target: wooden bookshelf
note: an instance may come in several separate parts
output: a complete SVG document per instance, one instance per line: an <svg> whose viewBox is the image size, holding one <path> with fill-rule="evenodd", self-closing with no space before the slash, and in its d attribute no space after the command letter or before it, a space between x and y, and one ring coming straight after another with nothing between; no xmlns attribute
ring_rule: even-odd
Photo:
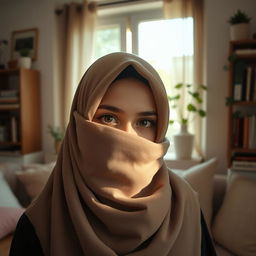
<svg viewBox="0 0 256 256"><path fill-rule="evenodd" d="M14 69L10 70L0 70L0 155L22 155L41 151L41 115L40 92L40 76L39 71L28 69Z"/></svg>
<svg viewBox="0 0 256 256"><path fill-rule="evenodd" d="M229 93L228 97L230 98L232 103L229 106L228 116L227 157L229 167L232 167L232 162L237 155L238 159L240 155L249 159L254 159L254 154L256 157L256 82L256 40L244 40L240 41L231 41L229 51L230 64L229 69Z"/></svg>

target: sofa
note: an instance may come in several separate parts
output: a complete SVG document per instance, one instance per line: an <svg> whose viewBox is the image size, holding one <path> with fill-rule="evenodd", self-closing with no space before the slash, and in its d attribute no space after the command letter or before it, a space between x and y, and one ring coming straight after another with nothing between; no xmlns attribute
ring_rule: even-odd
<svg viewBox="0 0 256 256"><path fill-rule="evenodd" d="M234 172L229 172L226 174L216 174L216 169L217 163L216 159L212 159L185 170L170 170L183 178L197 191L202 210L204 214L209 230L213 238L218 256L256 256L256 173ZM47 164L32 164L24 166L20 166L9 163L0 164L0 255L4 256L8 255L10 245L13 231L20 216L31 201L39 194L47 180L54 166L54 162Z"/></svg>

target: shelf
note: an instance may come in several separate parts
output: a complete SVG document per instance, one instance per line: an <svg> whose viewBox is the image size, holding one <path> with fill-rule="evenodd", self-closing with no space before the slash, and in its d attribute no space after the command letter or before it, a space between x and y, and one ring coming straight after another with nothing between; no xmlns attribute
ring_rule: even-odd
<svg viewBox="0 0 256 256"><path fill-rule="evenodd" d="M19 151L13 151L3 150L5 151L0 150L0 156L18 156L22 153Z"/></svg>
<svg viewBox="0 0 256 256"><path fill-rule="evenodd" d="M236 103L235 101L232 105L232 106L247 105L245 106L252 105L256 105L256 101L238 101Z"/></svg>
<svg viewBox="0 0 256 256"><path fill-rule="evenodd" d="M0 146L19 146L22 144L19 142L12 142L8 141L6 142L0 142ZM1 152L1 148L0 150Z"/></svg>
<svg viewBox="0 0 256 256"><path fill-rule="evenodd" d="M14 104L12 103L19 103L19 99L17 98L12 97L14 98L0 98L0 104L5 103L9 104L8 103Z"/></svg>
<svg viewBox="0 0 256 256"><path fill-rule="evenodd" d="M7 105L9 104L3 105L5 104L0 104L0 111L11 110L19 110L20 109L20 105L18 104L11 104Z"/></svg>
<svg viewBox="0 0 256 256"><path fill-rule="evenodd" d="M256 153L256 149L241 148L233 148L232 151L234 153L240 152L243 153Z"/></svg>

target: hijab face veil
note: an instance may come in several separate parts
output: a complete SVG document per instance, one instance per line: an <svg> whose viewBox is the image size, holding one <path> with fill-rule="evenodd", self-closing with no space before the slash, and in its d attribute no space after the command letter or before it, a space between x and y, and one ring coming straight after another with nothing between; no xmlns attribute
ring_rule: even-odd
<svg viewBox="0 0 256 256"><path fill-rule="evenodd" d="M167 169L163 159L169 144L165 137L168 124L168 102L163 84L156 71L146 62L137 56L125 53L112 53L97 60L87 71L81 80L76 92L71 109L70 120L59 156L55 167L41 195L31 204L26 213L33 225L41 243L45 255L91 255L95 256L138 255L152 256L159 255L189 255L193 256L200 255L200 208L195 194L187 184ZM93 117L104 95L111 84L122 71L130 65L148 81L155 101L158 116L156 141L152 142L143 138L117 129L92 122Z"/></svg>

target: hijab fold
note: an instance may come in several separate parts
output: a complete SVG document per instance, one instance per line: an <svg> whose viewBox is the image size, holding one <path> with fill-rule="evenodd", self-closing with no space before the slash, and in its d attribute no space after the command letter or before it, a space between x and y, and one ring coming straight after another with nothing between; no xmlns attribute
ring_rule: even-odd
<svg viewBox="0 0 256 256"><path fill-rule="evenodd" d="M167 151L169 143L165 136L168 123L168 102L163 84L156 71L146 62L135 55L124 53L114 53L105 56L95 62L87 71L81 80L74 98L70 116L70 120L54 170L40 196L31 204L26 213L33 225L41 243L45 255L64 256L76 255L103 256L115 256L119 255L142 256L158 255L193 256L200 255L201 236L200 231L200 209L197 197L194 192L187 183L167 169L163 157ZM158 116L156 141L153 142L143 138L117 129L92 122L93 116L112 81L130 64L148 81L155 100Z"/></svg>

